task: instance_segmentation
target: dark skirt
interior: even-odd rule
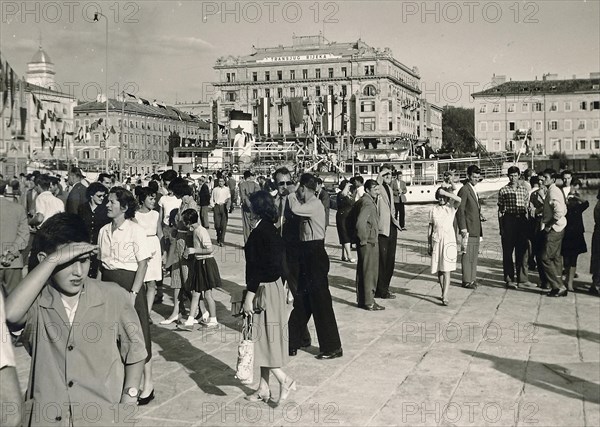
[[[195,260],[191,263],[188,282],[190,291],[201,292],[209,290],[214,288],[221,287],[221,280],[219,271],[215,258],[211,257],[205,259]]]
[[[150,361],[152,354],[150,328],[148,306],[146,292],[146,285],[144,284],[141,288],[136,297],[134,305],[135,310],[138,315],[141,326],[147,352],[146,362]],[[108,270],[102,267],[102,281],[116,283],[128,292],[131,291],[135,277],[136,272],[121,269],[113,270]]]
[[[587,252],[587,247],[585,239],[583,233],[565,233],[562,243],[561,250],[561,255],[564,257],[574,257]]]
[[[336,226],[338,234],[340,245],[351,243],[352,240],[347,228],[348,217],[350,212],[342,213],[338,212],[336,215]]]

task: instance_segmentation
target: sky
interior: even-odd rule
[[[559,78],[589,77],[589,73],[600,71],[600,0],[538,1],[313,1],[267,1],[233,2],[211,1],[0,1],[0,53],[20,76],[25,75],[27,65],[38,48],[41,35],[43,47],[55,65],[58,87],[82,100],[93,100],[105,87],[106,21],[92,22],[94,12],[99,11],[107,17],[109,49],[108,83],[111,98],[122,89],[151,100],[156,99],[167,103],[200,101],[211,98],[210,84],[217,77],[212,67],[220,56],[248,55],[253,47],[291,46],[293,35],[315,35],[322,31],[328,40],[340,43],[361,39],[369,45],[379,48],[389,47],[397,60],[410,67],[417,66],[421,76],[421,90],[429,101],[441,106],[448,105],[472,107],[470,94],[486,88],[494,74],[517,80],[541,79],[545,73],[558,74]]]

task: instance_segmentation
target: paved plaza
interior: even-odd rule
[[[316,360],[316,335],[311,321],[313,347],[301,350],[284,370],[298,382],[298,389],[283,406],[247,402],[243,397],[253,391],[234,378],[240,325],[229,313],[230,294],[242,288],[244,281],[244,262],[239,208],[232,214],[226,240],[228,244],[215,253],[223,280],[223,292],[217,292],[219,329],[188,332],[157,324],[171,311],[170,289],[166,286],[166,304],[154,306],[153,346],[156,399],[147,406],[138,408],[139,426],[251,425],[480,425],[559,426],[600,425],[600,299],[583,293],[570,294],[565,298],[546,298],[535,287],[506,291],[503,281],[498,236],[490,236],[482,248],[480,275],[482,286],[475,290],[460,288],[460,275],[454,274],[449,307],[441,306],[439,286],[429,271],[429,259],[426,255],[426,223],[422,208],[408,207],[407,230],[399,235],[396,267],[391,287],[398,299],[380,301],[386,311],[368,312],[355,308],[355,265],[342,263],[335,226],[328,227],[326,245],[331,258],[330,286],[344,350],[344,358],[327,361]],[[20,347],[17,351],[19,376],[23,389],[27,383],[29,358]],[[587,289],[589,258],[588,254],[581,257],[578,283]],[[277,382],[272,376],[271,385],[274,399],[279,395]],[[335,210],[330,221],[335,224]]]

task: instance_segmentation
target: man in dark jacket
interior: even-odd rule
[[[200,215],[201,225],[208,230],[209,226],[209,217],[210,203],[211,193],[208,185],[206,182],[206,177],[202,176],[198,179],[199,187],[199,193],[198,198],[200,210]]]

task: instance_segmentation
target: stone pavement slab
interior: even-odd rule
[[[300,425],[464,425],[469,426],[598,425],[600,418],[600,299],[583,293],[570,294],[565,298],[545,298],[535,286],[512,291],[504,289],[498,237],[489,232],[480,265],[481,286],[475,290],[460,288],[460,271],[454,272],[448,307],[442,306],[439,299],[440,289],[434,276],[429,273],[429,259],[425,253],[426,226],[421,219],[428,208],[408,206],[407,210],[409,230],[399,234],[397,260],[391,287],[398,299],[380,301],[387,310],[371,313],[356,308],[355,283],[355,265],[341,262],[335,226],[328,227],[326,242],[331,261],[330,286],[344,350],[344,357],[329,361],[317,361],[318,344],[313,322],[309,324],[314,346],[300,351],[284,369],[299,385],[283,405],[246,402],[243,397],[255,388],[242,385],[234,376],[240,325],[229,313],[230,294],[244,287],[244,262],[239,208],[231,216],[227,245],[215,253],[223,281],[223,288],[216,293],[220,328],[209,331],[196,327],[192,332],[177,331],[173,325],[161,326],[157,323],[171,312],[170,297],[161,305],[154,305],[152,326],[156,399],[147,406],[138,408],[139,426],[255,425],[259,426]],[[22,348],[17,348],[18,372],[23,391],[27,384],[29,358]],[[277,401],[280,387],[271,377],[272,396]],[[583,270],[578,281],[584,288],[590,279]],[[330,223],[335,224],[334,211]]]

